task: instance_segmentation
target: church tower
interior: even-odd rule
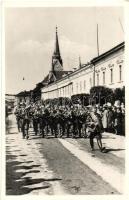
[[[55,71],[63,71],[63,64],[62,59],[60,54],[59,43],[58,39],[57,26],[56,28],[56,34],[55,43],[55,47],[54,52],[52,58],[52,69],[53,73]]]
[[[43,82],[45,85],[48,84],[54,83],[56,81],[60,79],[70,73],[71,73],[71,71],[67,71],[63,70],[63,64],[62,59],[60,53],[59,43],[58,39],[57,26],[56,28],[55,46],[54,51],[52,57],[52,63],[51,70],[50,70],[48,75],[44,78]]]

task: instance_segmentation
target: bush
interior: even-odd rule
[[[58,97],[60,98],[48,99],[44,100],[44,104],[47,105],[45,104],[52,105],[59,105],[57,106],[64,105],[70,105],[71,103],[71,102],[70,98],[66,97]]]
[[[81,104],[85,106],[89,105],[90,104],[98,104],[102,105],[108,102],[112,103],[113,105],[116,100],[121,100],[119,101],[125,103],[125,87],[121,88],[117,88],[113,91],[112,89],[102,86],[95,86],[90,89],[90,94],[85,94],[87,93],[73,95],[72,94],[71,99],[67,97],[61,97],[52,99],[48,99],[44,100],[44,104],[55,105],[66,105],[77,104]]]
[[[72,95],[71,98],[73,104],[81,104],[85,106],[89,105],[89,96],[91,95],[84,93],[82,94],[80,94]]]

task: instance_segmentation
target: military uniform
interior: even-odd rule
[[[16,115],[16,120],[19,133],[21,130],[21,122],[22,124],[21,117],[21,110],[20,106],[18,107],[16,107],[14,111],[15,117]]]
[[[29,114],[29,108],[24,107],[24,108],[21,109],[21,114],[22,124],[21,131],[22,129],[23,139],[24,139],[26,135],[26,139],[30,138],[29,137],[29,131],[28,133],[29,129],[29,125],[30,121],[29,117],[30,119]]]
[[[72,114],[70,110],[68,111],[67,109],[64,113],[64,117],[65,131],[68,138],[70,135],[70,129],[72,126]]]
[[[38,133],[38,129],[39,131],[38,127],[39,129],[39,121],[40,111],[39,107],[36,106],[34,109],[33,116],[33,128],[36,136]]]
[[[99,114],[97,113],[91,112],[87,120],[89,132],[90,145],[92,150],[94,150],[94,141],[93,141],[95,137],[97,140],[97,142],[100,150],[102,151],[103,147],[102,149],[102,144],[101,140],[102,136],[101,133],[103,129],[102,126],[102,122]]]

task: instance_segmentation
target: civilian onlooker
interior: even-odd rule
[[[123,103],[121,104],[122,118],[122,135],[125,135],[125,107]]]
[[[113,132],[114,126],[114,113],[112,109],[112,108],[111,104],[109,107],[108,105],[108,116],[107,123],[108,127],[107,125],[107,131],[109,132]]]
[[[107,105],[104,105],[103,108],[104,110],[103,111],[102,122],[104,131],[107,132],[108,124],[108,110]]]
[[[116,111],[114,114],[114,119],[115,117],[114,123],[115,133],[118,135],[122,134],[122,114],[121,109],[122,108],[118,107],[117,106]]]

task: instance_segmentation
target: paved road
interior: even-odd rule
[[[109,134],[105,135],[103,141],[108,148],[107,153],[103,154],[97,150],[97,146],[94,154],[90,151],[89,147],[89,143],[88,139],[78,139],[66,138],[62,139],[49,137],[48,139],[44,139],[39,136],[35,136],[32,130],[30,130],[30,136],[29,140],[23,139],[21,133],[18,133],[15,121],[13,116],[10,116],[9,121],[9,125],[7,130],[6,139],[6,194],[9,195],[37,194],[52,195],[65,195],[69,194],[88,195],[115,194],[119,194],[123,193],[124,185],[124,142],[122,142],[123,138],[114,136]],[[111,144],[114,148],[110,148]]]

